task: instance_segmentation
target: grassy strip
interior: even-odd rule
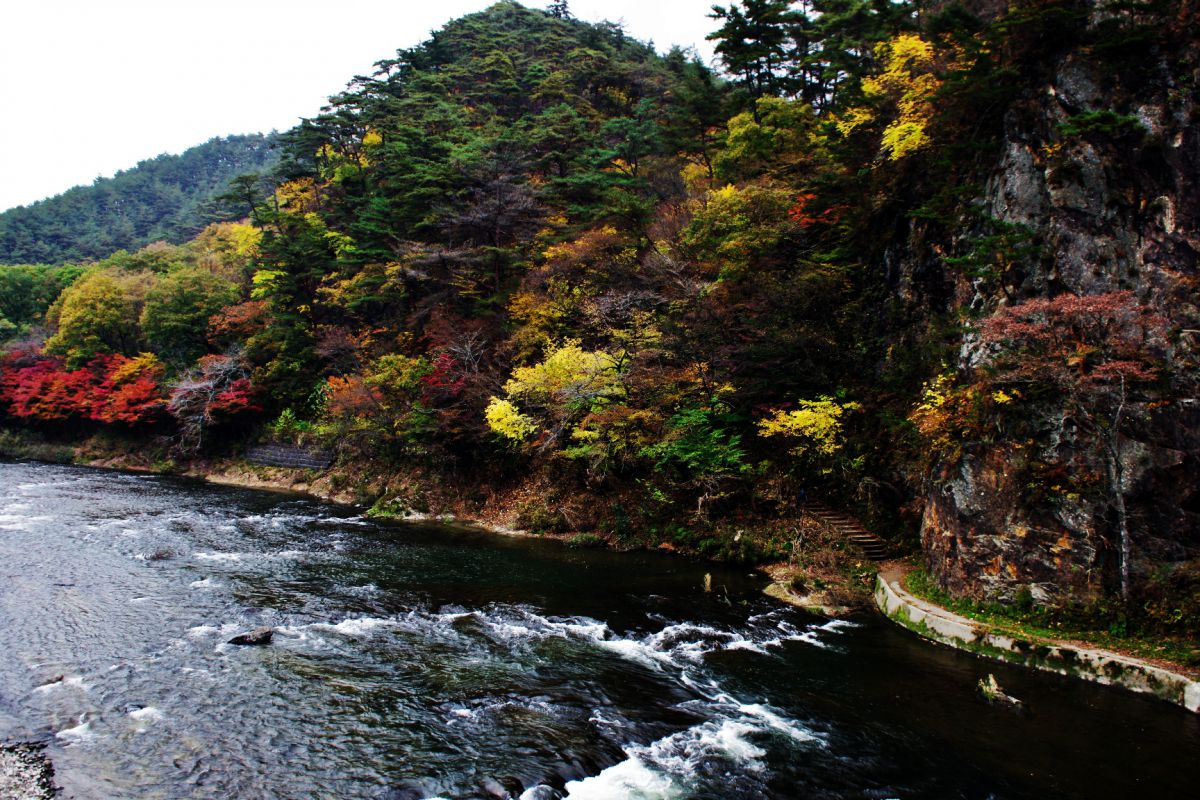
[[[66,464],[74,462],[74,448],[67,445],[49,443],[30,432],[0,428],[0,457],[15,459],[27,459]]]
[[[938,587],[924,568],[916,568],[905,577],[905,587],[911,594],[969,619],[991,626],[999,632],[1015,637],[1050,642],[1062,641],[1077,642],[1141,659],[1164,662],[1192,676],[1200,676],[1200,644],[1193,639],[1146,633],[1116,633],[1124,625],[1118,619],[1110,619],[1106,630],[1095,625],[1096,617],[1090,614],[1092,624],[1081,624],[1082,611],[1039,606],[1009,605],[952,597]]]

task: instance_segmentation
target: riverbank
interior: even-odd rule
[[[806,512],[742,513],[730,516],[684,513],[668,522],[640,520],[635,492],[598,495],[566,490],[562,481],[545,474],[493,481],[454,479],[417,467],[399,469],[366,463],[336,464],[322,470],[265,466],[234,458],[171,461],[162,447],[131,447],[127,441],[97,435],[78,442],[48,442],[23,431],[0,431],[0,456],[135,472],[178,475],[222,485],[299,494],[323,501],[362,508],[370,518],[386,521],[432,521],[468,524],[504,536],[528,536],[556,540],[569,547],[606,547],[616,550],[658,550],[718,563],[743,563],[769,578],[766,594],[777,600],[824,616],[840,616],[870,608],[875,566],[822,520]]]
[[[531,508],[553,493],[552,487],[529,484],[504,492],[489,492],[483,502],[473,502],[461,492],[432,492],[423,476],[394,474],[382,486],[367,484],[335,468],[323,471],[254,465],[243,462],[228,461],[194,464],[182,474],[216,484],[264,490],[294,492],[337,504],[368,507],[367,515],[375,519],[401,521],[437,521],[469,524],[500,535],[545,538],[559,541],[570,547],[609,547],[615,549],[651,549],[704,558],[686,543],[666,542],[621,542],[611,531],[551,525],[540,529],[528,525]],[[775,529],[789,529],[794,545],[789,559],[754,565],[757,570],[771,580],[763,592],[778,601],[827,617],[839,617],[869,608],[875,571],[873,563],[847,547],[844,539],[813,515],[803,513],[793,518],[771,520]],[[753,524],[731,533],[734,543],[757,536]],[[120,469],[120,464],[93,462],[89,465]],[[543,517],[561,514],[560,509],[545,509]]]
[[[0,800],[48,800],[56,795],[53,766],[40,747],[31,744],[20,743],[16,744],[0,744]]]
[[[889,619],[927,639],[978,655],[1039,670],[1048,671],[1157,696],[1200,714],[1200,681],[1193,676],[1126,655],[1049,637],[1015,635],[1010,631],[962,616],[916,596],[907,590],[904,579],[910,569],[905,565],[893,561],[879,573],[875,594],[876,605]]]

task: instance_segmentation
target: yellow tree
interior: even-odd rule
[[[492,397],[485,413],[486,421],[493,432],[512,441],[525,441],[540,429],[550,435],[549,443],[559,438],[585,415],[625,396],[625,389],[619,378],[623,359],[603,351],[583,350],[578,340],[566,340],[549,347],[543,360],[533,365],[516,368],[504,388],[507,398]],[[517,404],[523,403],[536,413],[527,415]]]
[[[815,400],[799,400],[795,409],[777,409],[769,416],[758,421],[758,433],[763,438],[781,437],[793,443],[790,449],[791,454],[819,464],[826,464],[842,447],[843,418],[846,413],[861,409],[860,404],[853,402],[841,403],[830,397],[822,396]],[[829,472],[826,465],[820,471]]]
[[[848,108],[836,119],[838,130],[844,137],[862,126],[878,121],[881,112],[889,119],[882,132],[880,152],[890,160],[899,160],[928,146],[931,140],[929,130],[935,111],[934,98],[943,85],[942,71],[955,65],[959,55],[952,50],[947,54],[939,52],[933,43],[913,33],[903,33],[881,45],[877,53],[881,66],[880,72],[863,80],[862,89],[866,103]]]

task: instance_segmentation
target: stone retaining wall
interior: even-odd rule
[[[332,463],[333,455],[330,451],[315,449],[307,449],[291,445],[277,444],[268,444],[252,447],[246,453],[246,460],[258,465],[310,469],[325,469]]]
[[[1013,637],[924,601],[908,593],[903,587],[903,570],[894,569],[881,572],[877,578],[875,597],[877,606],[891,619],[925,638],[980,655],[1016,664],[1152,694],[1196,712],[1200,712],[1200,682],[1140,660],[1103,650],[1069,646],[1062,643],[1050,643]]]

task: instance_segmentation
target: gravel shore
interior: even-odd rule
[[[0,744],[0,800],[41,800],[55,797],[53,778],[53,767],[39,746],[27,744]]]

